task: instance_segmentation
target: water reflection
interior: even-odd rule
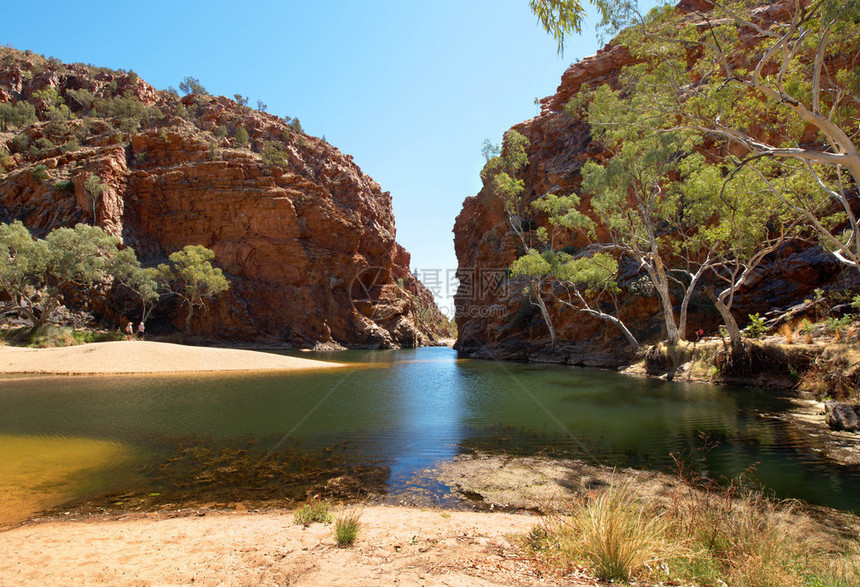
[[[390,468],[389,486],[394,492],[408,484],[416,472],[462,451],[483,450],[580,458],[616,465],[672,469],[671,453],[689,453],[702,447],[702,436],[719,443],[700,464],[711,477],[735,476],[755,464],[757,477],[780,495],[848,509],[860,509],[860,476],[855,469],[826,462],[815,449],[814,441],[783,422],[759,415],[787,410],[789,402],[766,391],[633,379],[603,370],[461,360],[447,347],[397,351],[355,351],[327,354],[302,352],[301,356],[373,364],[373,368],[282,374],[183,375],[179,376],[15,379],[0,380],[0,434],[102,439],[130,446],[155,463],[173,453],[176,438],[194,435],[228,443],[235,438],[252,439],[261,452],[290,445],[313,454],[334,445],[345,447],[339,467],[367,463]],[[126,468],[112,468],[110,482],[115,487],[139,482],[139,474]]]
[[[390,453],[393,485],[401,485],[408,482],[415,472],[428,467],[438,460],[455,456],[462,437],[464,419],[467,415],[463,401],[465,387],[461,368],[456,361],[452,361],[447,351],[440,359],[420,358],[431,354],[412,350],[399,354],[400,359],[386,386],[386,402],[391,404],[392,419],[385,428],[396,431],[394,438],[388,439],[393,449]]]

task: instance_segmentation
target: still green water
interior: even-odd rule
[[[263,449],[289,445],[315,450],[340,443],[349,460],[390,466],[389,489],[394,495],[408,488],[415,475],[437,461],[474,449],[589,459],[608,464],[672,470],[672,455],[701,449],[704,437],[717,444],[700,462],[705,475],[733,477],[755,465],[754,477],[780,497],[797,497],[812,503],[860,512],[860,471],[823,460],[813,441],[774,416],[790,408],[789,401],[769,391],[635,379],[600,370],[458,359],[456,352],[444,347],[397,351],[354,351],[300,356],[364,364],[353,369],[285,374],[130,377],[14,378],[0,380],[0,454],[4,437],[102,439],[132,448],[137,456],[102,470],[101,484],[86,483],[86,492],[97,486],[114,490],[140,482],[140,470],[168,454],[176,438],[255,439]]]

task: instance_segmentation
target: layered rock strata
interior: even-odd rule
[[[436,337],[440,315],[430,292],[409,273],[410,254],[396,243],[391,198],[347,156],[323,140],[304,134],[296,122],[254,110],[227,98],[196,94],[182,97],[156,90],[133,74],[62,63],[0,47],[0,104],[34,104],[37,119],[0,131],[0,154],[7,151],[0,177],[0,208],[5,220],[20,219],[37,234],[81,222],[98,224],[133,248],[145,262],[155,263],[189,243],[210,247],[231,282],[231,290],[194,317],[193,332],[210,338],[300,345],[411,346],[426,344]],[[86,188],[87,177],[97,175],[105,190],[95,199]],[[180,312],[168,303],[162,320],[181,324]],[[237,135],[240,126],[249,133],[246,147]]]

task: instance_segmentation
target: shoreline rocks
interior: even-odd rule
[[[860,431],[860,405],[841,402],[827,401],[825,404],[825,422],[832,430],[854,432]]]

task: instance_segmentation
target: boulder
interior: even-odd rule
[[[825,403],[825,421],[829,427],[835,430],[842,430],[854,432],[860,431],[860,405],[830,401]]]

